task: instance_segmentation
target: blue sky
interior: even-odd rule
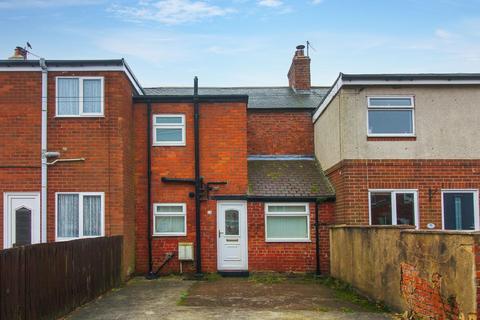
[[[125,57],[143,86],[191,86],[193,75],[198,75],[202,86],[262,86],[287,84],[286,74],[296,45],[309,40],[315,49],[311,51],[312,65],[312,84],[317,85],[330,85],[339,73],[480,72],[480,0],[384,0],[374,1],[346,0],[150,0],[128,1],[80,0],[0,0],[0,58],[8,58],[15,47],[29,41],[33,47],[33,52],[48,59],[104,59]]]

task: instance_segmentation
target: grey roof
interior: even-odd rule
[[[318,106],[329,89],[329,87],[312,87],[309,93],[297,93],[288,87],[201,87],[199,89],[199,95],[249,95],[248,108],[256,109],[281,108],[292,108],[297,109],[306,108],[313,109]],[[145,93],[148,95],[193,95],[193,87],[158,87],[156,88],[144,88]]]
[[[329,197],[334,195],[334,190],[316,160],[248,160],[249,196],[270,197],[287,197],[310,198]]]

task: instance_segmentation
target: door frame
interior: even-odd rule
[[[217,271],[247,271],[248,269],[248,210],[247,201],[229,200],[217,200],[217,207],[216,228],[215,232],[217,251]],[[245,255],[244,268],[239,270],[233,269],[225,269],[221,267],[221,256],[220,252],[222,248],[221,242],[219,240],[218,234],[220,230],[220,221],[219,217],[221,212],[221,205],[237,205],[243,207],[245,228],[245,244],[243,249],[245,250]]]
[[[16,198],[31,198],[33,197],[37,199],[37,212],[32,213],[31,219],[32,234],[32,244],[41,242],[40,235],[41,231],[40,212],[40,192],[4,192],[4,201],[3,216],[4,241],[3,245],[4,249],[12,248],[12,232],[11,228],[12,224],[12,215],[10,201]]]

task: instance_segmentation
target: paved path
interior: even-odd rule
[[[71,313],[67,318],[71,320],[124,319],[203,319],[289,319],[357,319],[361,320],[392,319],[390,315],[357,311],[350,308],[351,306],[346,302],[346,307],[333,298],[328,299],[320,296],[318,308],[307,310],[298,309],[298,304],[285,305],[285,309],[280,305],[275,305],[275,298],[271,307],[265,297],[261,297],[263,302],[259,304],[251,297],[263,294],[262,290],[269,290],[270,286],[261,284],[259,285],[246,281],[235,284],[235,279],[231,284],[229,279],[202,282],[184,281],[178,278],[167,278],[150,281],[140,278],[134,278],[125,287],[110,292],[94,301]],[[208,302],[213,296],[221,294],[223,289],[235,286],[251,286],[251,292],[259,291],[245,298],[245,302],[237,298],[233,304],[229,305],[227,294],[225,301]],[[295,292],[281,293],[273,283],[272,287],[282,296],[295,296]],[[319,292],[329,293],[322,288]],[[329,309],[332,305],[336,309]]]

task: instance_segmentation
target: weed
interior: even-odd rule
[[[204,279],[207,281],[216,281],[222,278],[220,274],[216,273],[209,273],[205,275],[204,274]]]
[[[329,277],[323,278],[317,278],[316,281],[321,284],[326,286],[334,290],[336,298],[346,301],[348,301],[363,308],[364,310],[372,312],[389,312],[387,307],[381,303],[371,301],[368,299],[362,296],[350,285],[340,280]]]
[[[185,304],[186,302],[187,297],[188,299],[188,292],[182,292],[180,295],[180,297],[176,304],[178,305],[176,306],[181,306]]]
[[[282,275],[273,273],[265,273],[263,274],[259,273],[255,273],[249,277],[249,281],[262,284],[273,284],[282,282],[286,280],[286,277]]]

